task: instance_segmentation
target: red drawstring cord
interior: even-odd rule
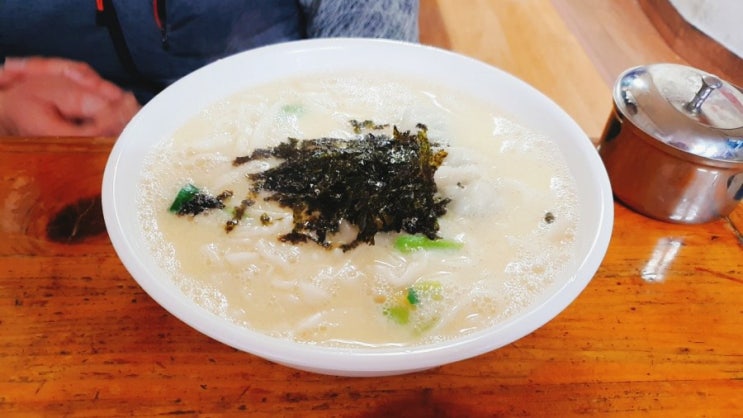
[[[153,9],[153,14],[155,19],[156,25],[157,25],[159,29],[163,30],[163,23],[161,20],[158,2],[158,0],[154,0],[152,1]]]

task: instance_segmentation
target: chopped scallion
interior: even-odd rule
[[[437,239],[433,240],[423,235],[401,235],[394,241],[394,248],[403,253],[408,253],[422,249],[429,250],[451,250],[460,249],[464,245],[460,242],[446,239]]]
[[[418,293],[415,288],[411,287],[409,287],[407,293],[407,300],[411,305],[415,305],[419,303],[420,299]]]
[[[281,107],[282,112],[287,115],[299,116],[300,115],[304,112],[304,107],[300,104],[288,104]]]
[[[189,183],[181,188],[175,198],[169,209],[170,212],[174,213],[178,213],[182,209],[184,205],[192,199],[199,193],[199,189],[193,185]]]
[[[393,306],[384,310],[384,314],[390,318],[395,322],[401,325],[409,324],[410,315],[410,311],[407,307],[403,306]]]

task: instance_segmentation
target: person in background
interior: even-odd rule
[[[4,63],[0,69],[0,135],[41,136],[117,136],[142,105],[175,80],[217,59],[249,49],[280,42],[317,37],[373,37],[418,42],[418,0],[223,0],[215,1],[181,0],[78,0],[33,2],[25,0],[1,0],[0,5],[0,63]]]

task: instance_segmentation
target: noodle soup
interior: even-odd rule
[[[324,346],[361,347],[388,347],[432,343],[478,331],[516,315],[564,273],[575,270],[576,185],[554,142],[510,121],[497,109],[445,89],[408,80],[369,75],[327,74],[266,84],[211,105],[149,153],[140,185],[139,218],[156,257],[184,293],[204,308],[233,322],[268,335]],[[247,208],[239,224],[227,233],[224,226],[234,215],[233,208],[252,191],[249,176],[276,165],[271,159],[234,166],[232,160],[261,148],[275,146],[289,139],[333,138],[364,140],[350,122],[354,120],[368,120],[403,130],[415,130],[417,124],[426,124],[428,139],[448,154],[434,174],[439,196],[450,199],[444,215],[438,219],[438,235],[455,246],[402,251],[395,244],[402,232],[377,232],[373,245],[362,244],[348,252],[331,245],[329,249],[312,242],[292,243],[278,238],[292,230],[293,211],[260,198]],[[230,190],[224,208],[196,216],[177,216],[167,210],[183,184],[192,184],[214,195]],[[353,225],[343,224],[330,241],[346,242],[354,233]]]

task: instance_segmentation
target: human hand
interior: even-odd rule
[[[117,136],[140,107],[133,95],[101,77],[87,64],[64,59],[35,57],[23,59],[9,58],[0,70],[0,134],[33,136]]]

